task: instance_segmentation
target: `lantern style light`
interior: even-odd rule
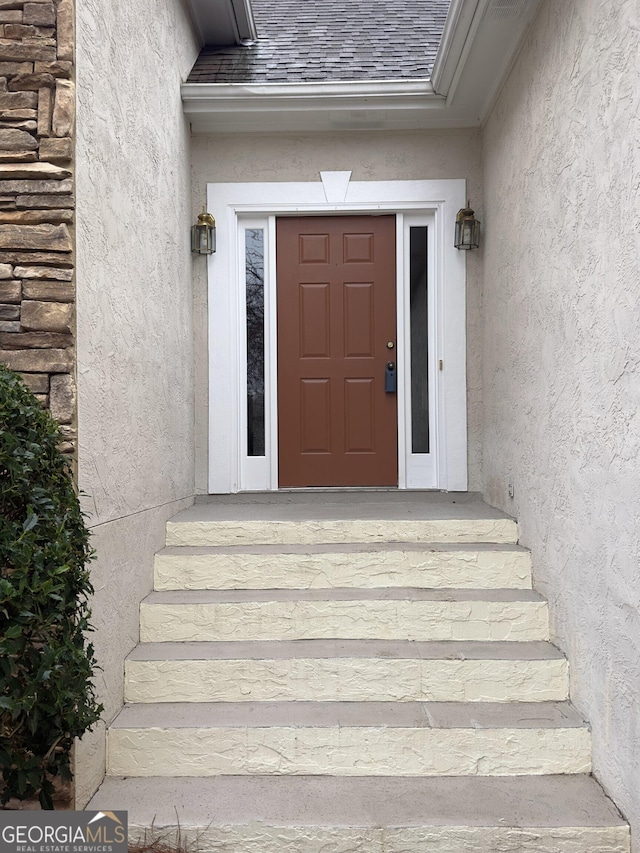
[[[470,250],[479,247],[480,222],[475,219],[474,212],[470,207],[468,202],[467,208],[460,209],[456,217],[454,245],[456,249]]]
[[[192,252],[204,255],[209,255],[216,252],[216,229],[214,217],[203,209],[203,213],[199,214],[197,223],[191,227],[191,248]]]

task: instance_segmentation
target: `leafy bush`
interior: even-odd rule
[[[38,795],[42,808],[53,809],[53,778],[71,780],[70,757],[73,742],[96,722],[103,708],[96,703],[91,677],[96,663],[92,645],[85,643],[84,633],[90,630],[88,596],[93,592],[86,566],[93,555],[66,459],[57,448],[61,440],[58,425],[23,384],[19,376],[0,365],[0,766],[2,770],[0,800],[4,805],[12,796],[22,800]]]

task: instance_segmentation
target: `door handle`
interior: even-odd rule
[[[386,393],[396,393],[397,389],[397,379],[396,366],[394,362],[387,362],[385,370],[385,385],[384,389]]]

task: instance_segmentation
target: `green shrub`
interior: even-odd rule
[[[58,425],[23,384],[19,376],[0,365],[0,766],[2,770],[0,801],[4,804],[12,797],[24,799],[38,795],[43,808],[52,809],[53,779],[71,780],[70,757],[73,742],[96,722],[103,708],[97,704],[91,679],[95,664],[92,645],[86,643],[84,633],[90,629],[88,599],[92,591],[87,565],[93,555],[66,459],[57,449],[61,440]]]

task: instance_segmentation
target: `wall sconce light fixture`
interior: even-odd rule
[[[454,244],[456,249],[470,250],[479,247],[480,222],[475,219],[474,212],[470,207],[468,202],[467,208],[460,209],[456,217],[455,232],[455,237]]]
[[[209,255],[216,252],[216,229],[214,217],[203,209],[203,213],[199,214],[197,223],[191,227],[191,248],[192,252],[204,255]]]

